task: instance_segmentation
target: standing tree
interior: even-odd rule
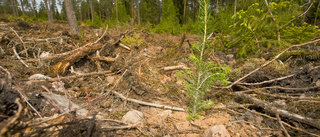
[[[77,22],[75,14],[73,8],[72,1],[70,0],[66,0],[64,1],[65,3],[65,7],[66,13],[68,20],[68,21],[70,28],[70,32],[74,35],[79,35],[80,33]]]
[[[116,10],[116,19],[118,22],[118,7],[117,0],[115,0]]]
[[[23,0],[20,0],[20,2],[22,10],[23,16],[25,16],[25,13]]]
[[[94,21],[94,13],[93,4],[92,0],[88,1],[90,2],[91,16],[92,24]]]
[[[36,7],[35,4],[36,6],[35,2],[36,4],[35,0],[31,0],[32,4],[32,9],[34,17],[36,17],[36,10],[35,9]]]
[[[137,2],[137,13],[138,21],[138,25],[140,25],[140,5],[139,7],[140,3],[139,0]]]
[[[15,19],[17,17],[18,15],[15,9],[15,0],[11,0],[12,7]]]
[[[49,6],[48,5],[48,0],[44,0],[47,13],[49,23],[52,24],[52,18]]]

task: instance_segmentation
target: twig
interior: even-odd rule
[[[15,45],[13,45],[12,49],[13,47],[13,51],[16,56],[19,60],[25,67],[29,68],[29,67],[20,57],[16,51]]]
[[[15,87],[15,89],[20,95],[23,99],[34,112],[35,110],[36,115],[37,114],[41,119],[42,117],[38,111],[34,108],[28,100],[26,96],[24,96],[20,90],[20,87]]]
[[[6,83],[10,85],[11,85],[13,76],[12,75],[9,71],[1,66],[0,65],[0,69],[1,69],[7,73],[7,79]]]
[[[95,126],[96,113],[95,115],[94,113],[93,117],[88,123],[90,122],[90,124],[87,124],[88,129],[87,132],[87,137],[91,137],[91,135],[92,131]]]
[[[115,89],[115,88],[118,84],[119,82],[123,77],[126,73],[127,71],[127,69],[126,69],[121,76],[116,82],[112,88],[112,90]]]
[[[138,100],[130,98],[128,98],[117,92],[113,90],[112,89],[112,93],[124,100],[125,100],[136,103],[143,105],[144,105],[160,108],[173,110],[180,111],[186,111],[182,108],[179,108],[175,107],[162,105],[151,103]]]
[[[23,137],[30,137],[34,134],[40,132],[45,129],[50,128],[55,126],[66,125],[76,124],[80,122],[75,121],[77,122],[71,121],[73,122],[62,123],[54,124],[44,127],[41,128],[33,132],[28,134],[25,136]]]
[[[201,130],[185,130],[183,131],[174,132],[168,133],[164,133],[156,135],[157,136],[174,135],[176,134],[180,134],[195,133],[202,133],[205,131]]]
[[[108,29],[108,23],[106,27],[106,28],[102,36],[94,42],[95,44],[99,42],[104,36],[106,33]]]
[[[19,118],[22,111],[23,106],[22,105],[20,102],[20,98],[16,98],[15,102],[18,106],[18,110],[15,115],[15,116],[9,118],[5,123],[6,123],[4,127],[1,129],[0,134],[1,137],[4,136],[5,133],[9,130],[8,127],[12,124]]]
[[[285,128],[282,123],[280,117],[278,113],[277,112],[276,116],[279,123],[285,133],[287,137],[291,137],[290,136]]]
[[[136,128],[139,123],[140,125],[140,122],[137,123],[132,125],[123,126],[111,127],[102,127],[102,129],[104,129],[108,131],[110,130],[114,130],[127,129]]]
[[[171,117],[167,117],[167,119],[170,119],[173,124],[175,129],[179,132],[179,130],[174,121]]]
[[[13,31],[15,34],[19,39],[22,43],[25,51],[26,57],[28,57],[28,55],[26,47],[24,42],[14,29],[10,27],[11,31]]]

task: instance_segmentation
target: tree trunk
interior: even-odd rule
[[[52,19],[50,14],[50,10],[48,4],[48,0],[44,0],[46,8],[48,19],[49,23],[52,24]]]
[[[14,0],[14,6],[17,16],[19,16],[18,7],[17,6],[17,2],[18,1]]]
[[[317,17],[320,4],[320,0],[317,6],[315,17],[314,25],[317,25]]]
[[[216,6],[215,15],[215,19],[216,19],[218,12],[219,0],[216,0]]]
[[[15,19],[17,16],[17,14],[15,8],[15,4],[14,0],[11,0],[12,7]]]
[[[81,8],[80,6],[79,9],[80,7],[79,12],[79,17],[81,21],[83,20]]]
[[[23,0],[20,0],[22,12],[23,14],[23,16],[25,16],[25,12],[24,7]]]
[[[32,8],[34,16],[35,18],[36,16],[35,5],[35,1],[33,0],[31,0],[32,4]]]
[[[137,5],[137,13],[138,21],[138,25],[140,25],[140,19],[141,21],[140,16],[140,11],[139,4],[140,6],[139,0],[138,0]]]
[[[237,0],[235,0],[234,11],[234,16],[236,13],[236,8]],[[235,17],[233,20],[233,27],[235,22]],[[232,32],[234,32],[234,26],[232,29]]]
[[[116,10],[116,19],[118,22],[118,11],[117,0],[115,0]]]
[[[75,14],[73,9],[72,0],[65,0],[65,7],[68,20],[68,21],[70,28],[70,32],[74,35],[78,35],[80,34],[76,18]]]
[[[131,22],[133,26],[134,23],[134,0],[131,0],[131,7],[132,15],[132,19]]]
[[[90,4],[91,14],[91,18],[93,24],[94,21],[94,17],[93,4],[92,0],[90,0]]]
[[[53,19],[53,15],[51,7],[51,1],[50,3],[51,0],[48,1],[48,5],[50,8],[49,7],[50,17],[52,21]]]
[[[186,0],[184,0],[184,7],[183,20],[183,24],[187,23],[186,22]]]

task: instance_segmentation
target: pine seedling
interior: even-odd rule
[[[210,61],[206,61],[206,55],[204,55],[206,48],[210,42],[206,39],[208,39],[207,26],[209,18],[210,12],[209,0],[200,0],[200,10],[199,19],[200,23],[199,24],[199,33],[200,37],[199,44],[191,46],[194,51],[194,54],[191,54],[189,58],[194,65],[195,69],[189,69],[185,71],[188,76],[191,80],[185,82],[186,87],[189,100],[189,106],[188,111],[189,115],[189,119],[194,119],[199,117],[199,113],[213,105],[212,101],[204,99],[205,93],[211,91],[211,86],[217,83],[222,85],[226,85],[229,83],[225,75],[230,71],[229,67],[225,66],[221,66]]]

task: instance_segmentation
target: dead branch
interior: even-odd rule
[[[28,57],[27,49],[25,45],[25,43],[22,39],[13,28],[10,27],[11,31],[13,31],[15,34],[19,39],[22,43],[25,50],[26,57]]]
[[[127,46],[121,43],[119,43],[119,46],[130,51],[131,50],[130,47]]]
[[[1,129],[0,134],[1,137],[5,135],[4,134],[10,129],[8,129],[10,125],[11,125],[19,118],[22,111],[23,106],[22,105],[20,102],[20,98],[16,98],[15,102],[18,106],[18,110],[15,115],[16,116],[11,117],[6,121],[5,122],[5,126]]]
[[[113,130],[129,129],[136,128],[138,124],[139,124],[141,123],[136,123],[136,124],[124,126],[106,126],[101,128],[104,129],[108,131]]]
[[[246,85],[259,85],[269,83],[276,81],[282,80],[288,78],[292,77],[296,74],[293,74],[283,77],[273,79],[266,81],[255,83],[243,83],[239,82],[239,84]]]
[[[161,136],[172,135],[181,134],[196,133],[204,133],[204,131],[202,130],[185,130],[183,131],[174,132],[168,133],[164,133],[156,135],[157,136]]]
[[[106,33],[108,29],[108,23],[106,27],[106,28],[102,36],[94,42],[95,44],[99,42],[104,36]]]
[[[13,51],[16,56],[19,60],[25,67],[29,68],[29,67],[20,57],[16,51],[15,45],[13,45]]]
[[[13,75],[6,69],[1,66],[0,65],[0,69],[6,72],[7,73],[7,77],[6,82],[8,85],[12,85],[11,84],[13,77]]]
[[[157,104],[146,102],[134,99],[125,97],[125,96],[113,90],[112,89],[112,93],[124,100],[131,101],[129,102],[137,103],[143,105],[155,107],[160,108],[173,110],[178,111],[186,111],[182,108],[180,108],[169,106],[168,106]]]
[[[318,129],[320,129],[320,124],[318,123],[313,119],[301,116],[302,115],[295,114],[291,112],[289,112],[285,110],[279,109],[261,100],[244,93],[236,93],[236,96],[249,101],[271,113],[276,114],[278,113],[280,116],[289,118],[299,122],[304,123],[308,125],[312,126]]]
[[[100,52],[98,50],[96,53],[96,56],[91,58],[93,60],[97,60],[110,62],[114,62],[119,56],[118,54],[115,58],[108,57],[100,56]]]
[[[288,88],[277,86],[268,87],[258,88],[249,89],[249,88],[242,86],[240,87],[242,87],[246,89],[247,90],[239,91],[229,92],[232,94],[241,93],[250,92],[252,91],[257,93],[262,94],[269,96],[282,98],[291,99],[304,99],[315,100],[319,100],[320,98],[312,97],[296,97],[284,95],[278,94],[272,94],[264,92],[261,92],[261,90],[270,89],[275,89],[290,90],[294,90],[307,91],[313,89],[319,88],[319,86],[310,87],[304,88]]]
[[[82,77],[96,75],[101,75],[103,74],[108,76],[111,75],[117,74],[119,72],[112,73],[112,71],[108,70],[109,71],[94,72],[82,74],[69,76],[63,77],[59,77],[58,79],[58,77],[50,79],[40,80],[31,80],[26,82],[30,83],[35,82],[50,81],[58,81],[60,78],[60,80],[67,79],[72,79]]]
[[[33,132],[28,134],[25,136],[23,137],[30,137],[34,134],[38,133],[46,129],[56,126],[67,125],[77,124],[80,122],[78,121],[71,121],[73,122],[62,123],[54,124],[44,127],[41,128],[36,130],[36,131]]]
[[[285,133],[287,137],[291,137],[290,136],[287,131],[283,125],[279,115],[277,112],[276,116],[279,123],[281,127]]]
[[[284,124],[289,127],[295,130],[308,134],[313,136],[320,137],[320,136],[309,132],[299,128],[294,127],[287,123],[283,121],[280,122],[283,124]],[[244,109],[252,113],[254,113],[265,117],[270,119],[277,120],[276,118],[270,116],[259,112],[253,111],[250,110],[244,107],[241,107]]]
[[[184,65],[180,65],[176,66],[172,66],[164,67],[163,70],[167,71],[174,70],[187,69]]]
[[[311,41],[296,45],[293,45],[283,51],[273,58],[272,60],[268,61],[259,67],[247,74],[234,82],[228,86],[224,87],[217,92],[214,94],[216,94],[222,90],[223,89],[230,88],[235,85],[238,84],[238,83],[252,74],[256,72],[262,68],[267,66],[268,65],[272,62],[279,58],[279,57],[290,49],[294,47],[299,47],[307,45],[318,42],[320,41],[320,39],[316,39],[316,40]]]

